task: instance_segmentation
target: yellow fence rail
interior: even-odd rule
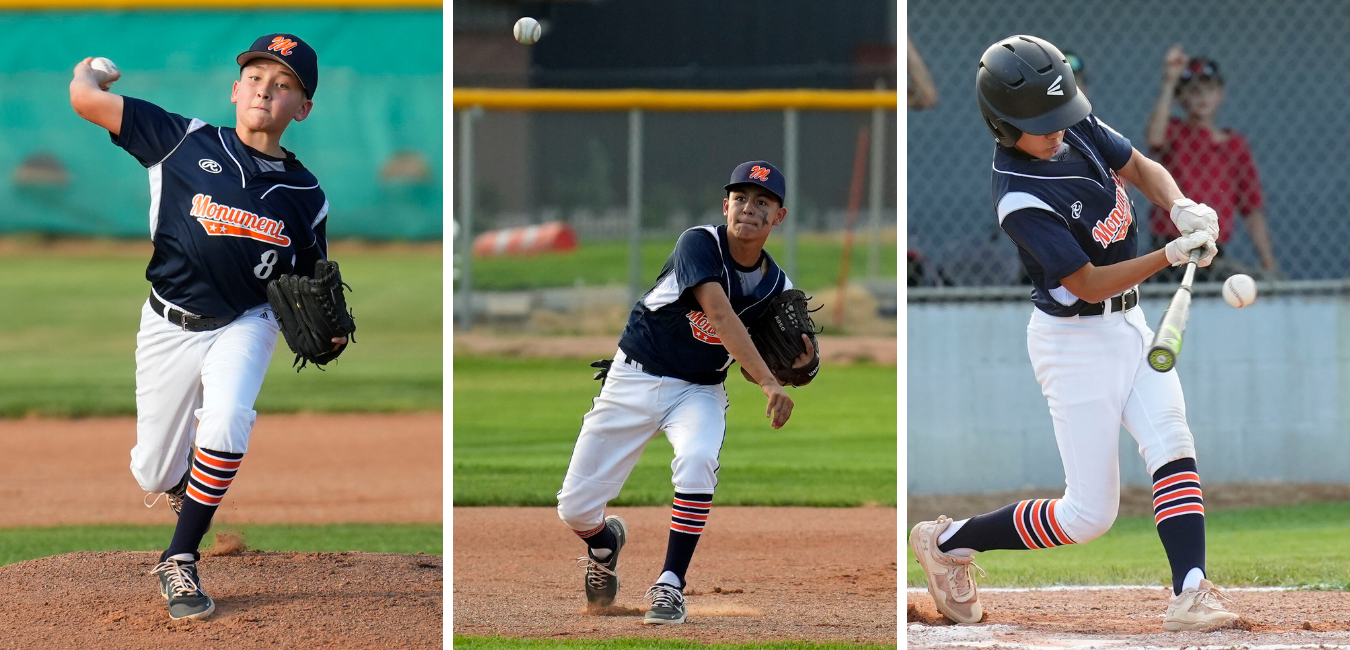
[[[610,90],[505,89],[457,88],[453,91],[453,108],[465,109],[477,106],[489,110],[625,111],[635,109],[655,111],[748,111],[794,109],[811,110],[869,110],[879,108],[893,111],[898,109],[898,92],[891,90],[771,90],[723,91],[648,90],[644,89]]]

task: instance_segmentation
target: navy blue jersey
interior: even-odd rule
[[[280,160],[247,147],[230,127],[216,127],[171,113],[145,101],[124,97],[120,134],[111,138],[149,170],[151,200],[149,222],[154,251],[145,275],[162,301],[189,313],[212,317],[231,317],[267,302],[265,286],[282,273],[312,274],[314,261],[326,256],[325,220],[329,206],[316,178],[290,154]]]
[[[708,282],[717,282],[727,294],[742,323],[748,326],[764,312],[773,297],[792,286],[786,275],[765,251],[756,267],[742,267],[731,257],[725,225],[688,228],[681,236],[659,275],[655,286],[635,304],[618,345],[629,358],[641,363],[644,371],[655,375],[672,377],[699,384],[719,384],[726,380],[727,369],[733,361],[692,292],[692,288]]]
[[[1100,267],[1136,258],[1138,225],[1123,181],[1115,174],[1129,162],[1133,151],[1130,141],[1092,115],[1066,130],[1061,154],[1050,160],[1041,160],[1018,151],[999,147],[994,156],[992,179],[994,205],[1001,226],[1018,247],[1020,258],[1033,284],[1033,302],[1040,310],[1055,316],[1075,316],[1086,304],[1060,284],[1062,279],[1090,263]]]

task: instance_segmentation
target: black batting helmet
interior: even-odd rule
[[[1000,146],[1013,147],[1023,132],[1035,135],[1045,135],[1066,129],[1087,117],[1092,109],[1086,97],[1078,90],[1070,63],[1057,47],[1045,40],[1033,36],[1019,35],[1004,39],[990,46],[981,58],[977,75],[977,99],[986,125]]]

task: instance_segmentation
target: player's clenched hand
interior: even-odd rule
[[[91,65],[95,57],[86,57],[74,67],[74,74],[76,78],[81,78],[86,79],[105,91],[109,90],[114,82],[120,79],[121,74],[119,70],[115,69],[107,72],[95,69]]]
[[[1201,267],[1207,267],[1217,253],[1217,246],[1213,238],[1208,232],[1202,230],[1191,234],[1180,237],[1167,244],[1164,250],[1168,260],[1174,267],[1188,262],[1191,251],[1198,248],[1204,251],[1196,266]]]
[[[1206,231],[1216,240],[1219,234],[1218,215],[1214,209],[1202,203],[1198,204],[1189,199],[1183,198],[1174,201],[1170,211],[1170,217],[1182,235],[1187,235],[1199,231]]]
[[[786,423],[790,417],[794,404],[782,386],[775,383],[761,384],[762,390],[768,399],[766,411],[766,417],[772,419],[772,427],[777,430]]]

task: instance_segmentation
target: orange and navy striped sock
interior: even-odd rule
[[[617,545],[617,538],[607,525],[603,520],[597,527],[583,531],[573,530],[587,545],[589,550],[613,550]],[[608,555],[604,559],[608,560]]]
[[[171,543],[162,556],[161,561],[170,556],[181,554],[191,554],[195,557],[200,557],[197,550],[203,538],[208,531],[214,514],[234,478],[241,463],[243,454],[217,451],[199,448],[194,452],[186,494]]]
[[[1060,499],[1038,499],[1016,502],[993,512],[971,518],[947,541],[939,545],[939,549],[945,552],[967,547],[976,551],[999,550],[1018,550],[1047,548],[1075,543],[1062,529],[1057,521],[1055,511]]]
[[[676,492],[674,496],[667,552],[662,574],[668,571],[673,573],[679,579],[681,588],[685,585],[685,575],[710,512],[713,494],[689,494]]]
[[[1206,547],[1203,497],[1195,458],[1184,458],[1167,463],[1153,475],[1153,486],[1155,523],[1172,570],[1174,593],[1179,594],[1186,576],[1194,567],[1204,571]]]

